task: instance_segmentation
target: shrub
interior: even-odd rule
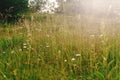
[[[20,18],[22,14],[28,10],[28,0],[1,0],[0,3],[0,20],[5,21],[12,21],[16,20]]]

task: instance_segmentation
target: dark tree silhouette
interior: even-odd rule
[[[20,18],[21,14],[22,14],[28,10],[28,0],[1,0],[0,3],[0,20],[5,21],[12,21],[17,19]]]

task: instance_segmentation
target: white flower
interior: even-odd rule
[[[70,59],[73,61],[75,61],[75,58]]]
[[[11,51],[12,55],[14,52],[15,51]]]
[[[23,46],[26,46],[28,44],[24,43],[23,42]]]
[[[7,52],[2,52],[5,54]]]
[[[26,47],[28,46],[23,46],[24,49],[28,48]]]
[[[81,56],[81,54],[75,54],[76,58],[77,57]]]
[[[104,60],[106,61],[107,60],[104,56],[103,59]]]
[[[46,48],[49,48],[49,45],[47,45]]]
[[[64,62],[67,62],[67,60],[64,60]]]
[[[4,78],[7,78],[6,75],[3,75]]]
[[[58,53],[61,53],[61,50],[59,50]]]
[[[19,49],[19,51],[22,51],[22,49]]]

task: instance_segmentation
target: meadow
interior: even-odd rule
[[[72,16],[62,15],[50,14],[52,15],[44,14],[31,14],[22,22],[17,22],[19,23],[13,25],[8,23],[4,24],[0,24],[0,80],[120,80],[120,23],[118,20],[113,21],[113,19],[110,20],[105,18],[103,19],[99,19],[94,17],[88,16]]]

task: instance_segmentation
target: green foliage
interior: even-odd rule
[[[5,51],[9,49],[13,49],[17,47],[18,45],[22,45],[24,41],[24,37],[23,36],[17,37],[18,36],[13,36],[12,39],[10,39],[4,38],[0,40],[0,47],[2,51]],[[11,46],[11,47],[10,48],[10,46]]]
[[[28,0],[1,0],[0,3],[0,20],[9,21],[17,19],[21,16],[21,14],[28,10]]]
[[[43,8],[47,1],[48,0],[33,0],[35,1],[31,1],[30,0],[29,5],[33,12],[35,12],[39,10],[41,10],[41,8]]]

